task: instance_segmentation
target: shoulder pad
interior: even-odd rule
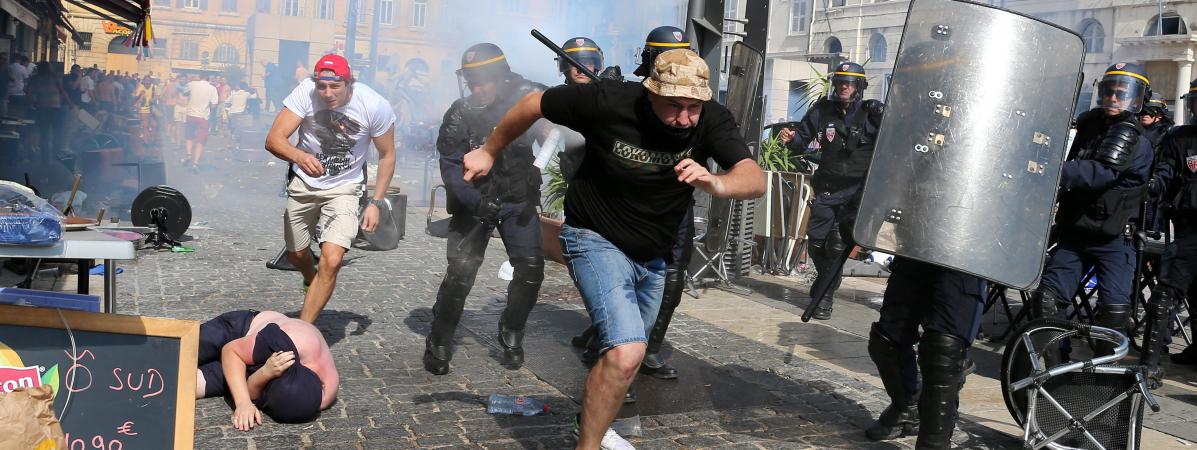
[[[1121,171],[1127,169],[1137,148],[1142,128],[1136,126],[1137,124],[1126,121],[1121,121],[1110,126],[1101,141],[1095,154],[1094,159],[1116,170]]]

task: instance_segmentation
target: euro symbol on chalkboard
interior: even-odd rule
[[[135,436],[139,434],[132,431],[132,427],[135,423],[132,421],[127,421],[116,429],[118,433],[130,436]]]

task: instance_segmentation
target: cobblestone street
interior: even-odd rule
[[[550,262],[538,304],[529,322],[528,361],[520,370],[508,370],[499,363],[495,334],[507,283],[496,276],[504,257],[501,242],[493,239],[457,332],[457,346],[450,375],[436,377],[424,371],[420,362],[435,294],[445,268],[445,241],[424,234],[426,188],[419,155],[406,155],[397,181],[409,198],[405,238],[394,252],[351,251],[331,301],[317,323],[332,348],[343,383],[336,403],[311,424],[285,425],[268,421],[250,432],[239,432],[230,425],[231,408],[219,398],[197,401],[196,449],[353,448],[425,448],[560,449],[573,447],[572,420],[578,409],[585,370],[568,341],[589,321],[565,268]],[[913,448],[913,438],[880,443],[867,440],[863,431],[887,403],[866,350],[868,324],[875,319],[883,279],[847,279],[833,321],[802,324],[798,318],[808,298],[793,280],[757,275],[746,281],[756,292],[746,297],[710,290],[697,299],[686,295],[670,329],[667,348],[681,377],[673,382],[640,377],[634,385],[640,401],[625,406],[619,417],[638,417],[643,430],[631,442],[640,449],[708,448],[749,449],[824,448],[869,449]],[[276,310],[296,316],[303,300],[299,273],[266,269],[282,247],[282,183],[286,165],[238,161],[232,150],[212,150],[198,176],[168,163],[168,183],[184,192],[193,206],[193,225],[186,242],[196,253],[140,252],[136,261],[126,261],[118,285],[118,312],[203,321],[225,311],[240,309]],[[1000,350],[986,344],[972,353],[980,368],[966,385],[961,421],[954,440],[961,448],[1018,448],[1010,418],[995,387]],[[1161,414],[1147,414],[1152,430],[1144,439],[1144,448],[1184,447],[1197,437],[1189,422],[1197,392],[1191,370],[1164,388],[1175,394]],[[485,397],[494,393],[532,396],[548,402],[551,414],[533,417],[492,416],[485,413]],[[166,161],[178,162],[180,149],[168,146]]]

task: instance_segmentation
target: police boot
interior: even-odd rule
[[[910,349],[902,349],[882,332],[878,324],[874,323],[871,330],[868,346],[869,355],[876,366],[884,387],[891,400],[891,404],[882,412],[876,422],[866,430],[866,435],[873,440],[888,440],[917,433],[919,419],[918,412],[917,393],[911,391],[904,378],[902,367],[903,358],[909,353]]]
[[[967,345],[964,341],[952,335],[932,331],[924,334],[920,340],[918,361],[923,378],[923,384],[918,406],[920,421],[916,449],[922,450],[950,449],[951,439],[957,417],[959,390]]]
[[[513,278],[508,287],[507,305],[502,314],[499,321],[498,341],[504,352],[504,363],[510,368],[520,368],[524,361],[524,353],[522,345],[527,319],[536,302],[543,277],[544,261],[543,257],[519,257],[510,259],[513,269]]]
[[[1176,298],[1171,290],[1162,286],[1158,286],[1147,301],[1146,308],[1145,326],[1143,334],[1144,349],[1141,363],[1151,368],[1158,368],[1165,346],[1165,341],[1171,312]],[[1188,354],[1191,349],[1187,349],[1177,356]],[[1186,359],[1173,357],[1173,362]],[[1158,374],[1152,374],[1154,378]]]
[[[664,284],[662,304],[647,343],[646,353],[640,368],[641,373],[660,379],[672,380],[677,378],[677,370],[669,365],[660,352],[666,332],[676,309],[679,304],[685,287],[683,270],[680,268],[670,267],[667,271]]]
[[[1029,298],[1030,304],[1023,306],[1030,309],[1029,315],[1030,319],[1054,318],[1058,315],[1059,305],[1063,300],[1052,290],[1041,286]],[[1070,360],[1070,342],[1066,341],[1050,344],[1050,348],[1044,348],[1049,345],[1045,342],[1035,342],[1036,348],[1042,349],[1042,355],[1046,369]]]
[[[1129,304],[1107,304],[1102,304],[1094,320],[1094,325],[1113,329],[1125,335],[1130,320],[1131,308]],[[1104,356],[1113,354],[1117,344],[1102,340],[1097,340],[1094,345],[1094,356]],[[1166,332],[1168,309],[1162,309],[1163,318],[1159,323],[1165,328],[1159,331]],[[1151,313],[1150,308],[1158,302],[1149,302],[1148,320],[1151,321]],[[1160,338],[1162,343],[1162,334]]]
[[[810,295],[813,301],[815,287],[825,283],[826,278],[831,277],[836,263],[843,250],[843,243],[838,239],[834,239],[830,237],[825,240],[812,242],[810,255],[816,267],[817,276],[811,288]],[[818,320],[829,320],[833,310],[834,295],[840,284],[840,279],[832,281],[812,317]],[[833,229],[832,234],[836,233]]]
[[[450,360],[452,355],[452,342],[455,330],[462,314],[465,300],[471,289],[482,259],[475,257],[450,259],[446,274],[438,291],[436,303],[433,308],[433,319],[430,332],[426,340],[426,349],[423,359],[425,369],[436,376],[448,373]]]

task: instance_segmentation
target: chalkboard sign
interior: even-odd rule
[[[195,388],[199,329],[198,322],[0,305],[0,392],[49,384],[54,388],[54,410],[62,425],[68,450],[192,449],[194,437]]]

